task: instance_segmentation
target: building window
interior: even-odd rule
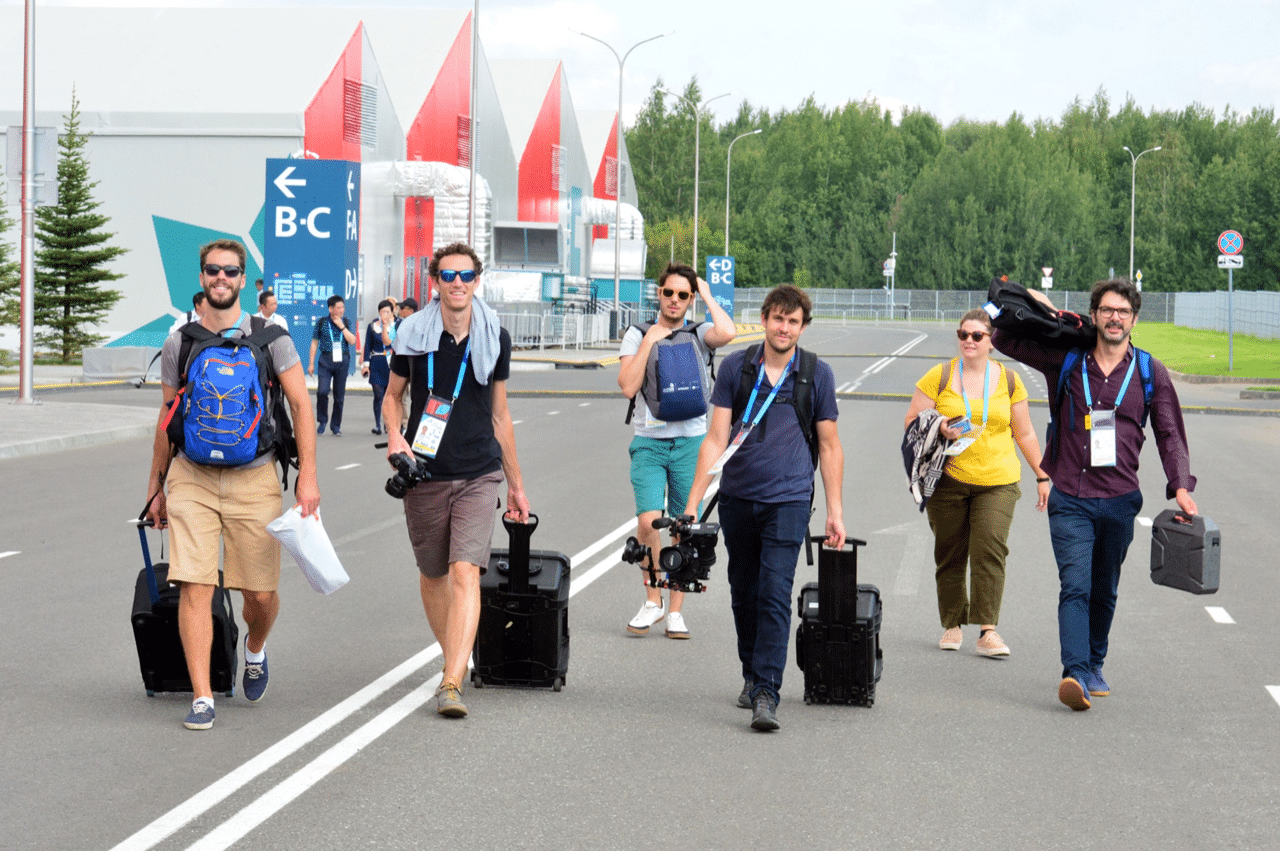
[[[461,167],[470,167],[472,154],[471,119],[470,115],[458,114],[457,119],[457,164]]]
[[[605,196],[617,198],[619,193],[618,168],[618,160],[614,157],[606,157],[605,166]]]
[[[553,145],[551,152],[552,156],[551,169],[552,182],[551,189],[558,192],[562,190],[562,180],[564,172],[565,148],[558,145]]]
[[[343,115],[344,141],[348,143],[357,143],[367,147],[375,147],[377,140],[377,91],[375,87],[364,84],[358,80],[344,79]]]

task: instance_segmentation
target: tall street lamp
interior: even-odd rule
[[[733,145],[739,140],[743,138],[761,133],[763,129],[757,129],[740,135],[733,139],[730,143],[728,147],[726,171],[726,203],[725,226],[725,247],[724,251],[725,257],[729,255],[730,200],[729,188],[730,184],[731,158]]]
[[[658,90],[680,99],[694,111],[695,125],[695,164],[694,209],[692,259],[691,266],[697,271],[697,252],[699,221],[699,176],[700,154],[700,122],[701,110],[714,100],[728,96],[732,93],[727,92],[708,99],[696,105],[683,96],[667,90]]]
[[[613,54],[618,63],[618,100],[615,163],[615,211],[614,234],[615,252],[614,275],[614,304],[615,322],[620,321],[620,262],[621,220],[622,164],[623,129],[622,125],[623,103],[623,70],[626,60],[634,48],[672,33],[659,34],[636,43],[621,56],[610,44],[594,36],[578,31],[572,31],[606,46]]]
[[[1136,162],[1143,154],[1162,150],[1162,145],[1141,152],[1135,156],[1131,149],[1127,146],[1122,147],[1130,155],[1132,168],[1131,173],[1131,212],[1130,235],[1129,270],[1129,280],[1133,282],[1134,268],[1134,231],[1136,200]]]

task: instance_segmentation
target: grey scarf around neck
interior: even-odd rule
[[[469,333],[471,349],[470,360],[478,384],[487,385],[500,355],[500,323],[496,312],[479,297],[473,297]],[[398,329],[393,345],[394,354],[409,356],[420,356],[436,351],[444,328],[439,298],[437,295],[421,310],[404,319]]]

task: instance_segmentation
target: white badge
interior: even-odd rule
[[[1114,410],[1096,410],[1088,413],[1088,424],[1092,467],[1114,467],[1116,463],[1116,422]]]
[[[332,343],[332,361],[337,363],[342,361],[343,351],[342,343],[340,341]]]
[[[746,425],[740,431],[709,470],[709,474],[714,475],[721,472],[726,462],[736,453],[752,430],[754,425]]]
[[[422,415],[419,427],[412,444],[413,452],[433,459],[437,455],[453,404],[448,400],[433,395],[428,398],[426,407]]]
[[[957,417],[948,422],[948,425],[962,429],[962,436],[953,441],[943,453],[948,456],[958,456],[974,444],[985,428],[985,424],[974,424],[962,417]]]

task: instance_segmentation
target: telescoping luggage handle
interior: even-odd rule
[[[810,535],[808,541],[819,546],[818,576],[819,596],[819,619],[824,623],[851,626],[855,620],[858,576],[857,565],[857,547],[867,545],[862,539],[846,538],[845,545],[838,549],[823,546],[825,535]]]
[[[538,518],[536,514],[530,513],[526,522],[516,522],[503,515],[502,522],[509,535],[509,552],[507,564],[498,564],[499,573],[509,575],[511,565],[523,564],[528,566],[527,576],[533,576],[541,571],[541,562],[535,565],[531,564],[530,553],[530,539],[538,524]]]
[[[145,508],[143,514],[138,517],[137,526],[140,539],[146,573],[148,589],[151,601],[153,607],[159,603],[160,598],[157,580],[149,551],[149,547],[146,535],[146,528],[155,525],[145,517]]]

